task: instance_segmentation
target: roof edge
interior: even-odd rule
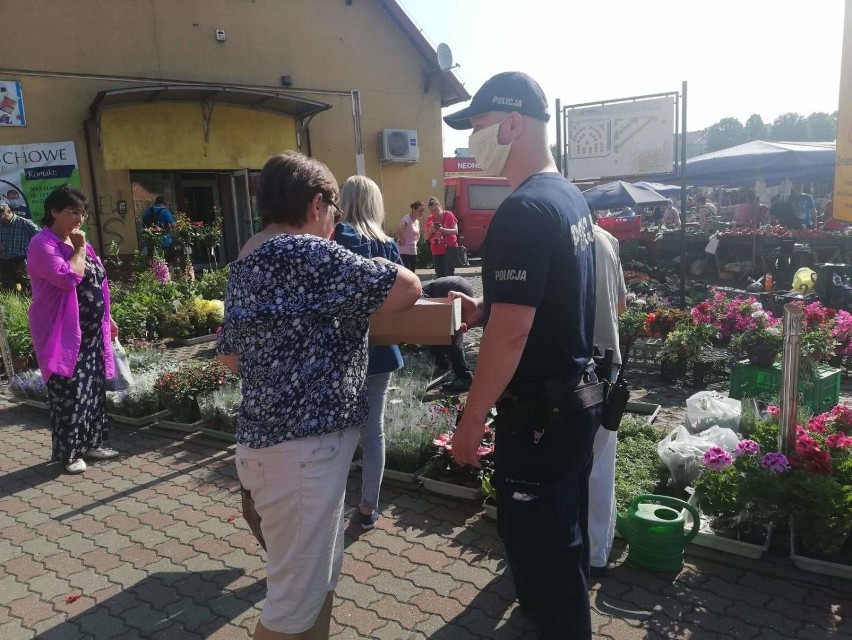
[[[417,27],[399,3],[395,0],[378,0],[379,4],[383,7],[404,34],[428,63],[437,65],[437,52]],[[470,100],[471,96],[466,90],[459,79],[452,70],[441,72],[441,107],[447,107]]]

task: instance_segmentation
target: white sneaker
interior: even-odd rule
[[[91,459],[100,460],[106,460],[114,458],[118,456],[119,452],[113,449],[106,447],[97,447],[99,448],[88,451],[85,455]]]
[[[73,474],[79,474],[84,472],[88,468],[85,462],[82,458],[78,458],[72,462],[65,465],[65,469],[68,473]]]

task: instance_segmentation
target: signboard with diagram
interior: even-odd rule
[[[663,174],[672,172],[674,148],[675,103],[673,95],[660,98],[582,105],[566,108],[566,141],[567,175],[572,180],[582,180],[650,174]]]
[[[0,201],[7,203],[16,214],[39,223],[44,216],[44,202],[48,195],[57,187],[67,183],[77,188],[81,186],[74,141],[4,146],[0,146]]]
[[[4,126],[21,127],[26,126],[26,122],[22,89],[20,82],[12,81],[0,80],[0,126]]]

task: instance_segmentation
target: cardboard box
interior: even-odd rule
[[[419,299],[413,308],[406,311],[394,314],[373,315],[370,320],[369,341],[371,345],[386,345],[402,343],[425,345],[449,345],[461,325],[461,299],[450,301],[446,298]]]

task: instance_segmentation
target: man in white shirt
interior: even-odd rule
[[[594,444],[594,460],[589,483],[589,507],[588,528],[590,547],[590,569],[592,575],[602,575],[606,569],[614,538],[616,515],[614,486],[617,436],[616,432],[600,427],[596,434]],[[596,288],[595,345],[603,352],[607,349],[613,349],[613,381],[617,376],[621,363],[618,322],[618,316],[626,310],[626,288],[619,256],[619,241],[606,231],[594,224]]]

